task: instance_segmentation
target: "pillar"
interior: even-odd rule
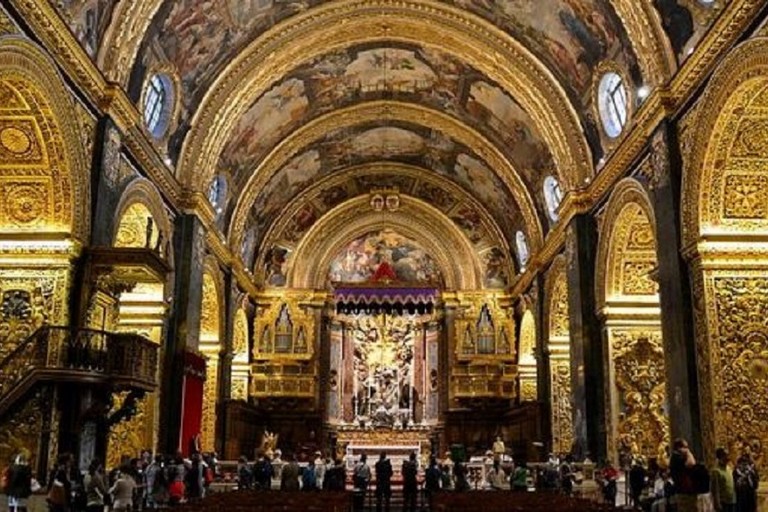
[[[694,453],[702,454],[695,345],[690,280],[687,266],[681,255],[681,206],[682,160],[675,130],[669,123],[663,123],[652,138],[650,192],[656,223],[656,239],[662,331],[666,365],[668,408],[671,413],[670,424],[672,440],[679,437],[687,439]]]
[[[571,378],[573,401],[574,446],[572,452],[578,460],[588,454],[591,459],[603,460],[606,455],[606,420],[604,398],[605,383],[603,365],[605,348],[601,334],[600,324],[595,312],[595,269],[598,234],[595,220],[590,214],[580,214],[573,218],[568,227],[566,246],[569,307]]]
[[[202,224],[196,216],[183,214],[176,218],[173,240],[175,259],[175,285],[166,334],[162,366],[159,449],[163,453],[174,453],[182,446],[180,437],[182,425],[185,375],[185,352],[198,349],[203,277],[203,268],[205,252],[205,232]]]

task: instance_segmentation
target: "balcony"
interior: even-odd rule
[[[0,416],[38,382],[45,381],[70,382],[82,382],[110,386],[116,389],[126,389],[152,391],[157,387],[157,370],[159,345],[137,334],[119,333],[55,326],[43,326],[0,362],[0,375],[4,375],[0,383]]]

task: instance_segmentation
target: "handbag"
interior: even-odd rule
[[[65,506],[67,501],[66,498],[66,490],[64,484],[58,480],[54,480],[52,485],[48,492],[47,499],[48,503],[54,506]]]

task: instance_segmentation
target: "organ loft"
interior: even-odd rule
[[[265,446],[307,462],[317,452],[352,460],[386,450],[397,466],[414,451],[423,465],[431,456],[473,459],[490,451],[498,457],[544,463],[551,454],[620,467],[633,459],[666,463],[674,439],[685,439],[697,460],[713,468],[718,447],[753,462],[759,473],[768,470],[768,8],[763,0],[318,1],[224,0],[6,0],[0,6],[0,459],[4,466],[23,452],[37,475],[45,475],[63,452],[84,472],[95,457],[111,468],[142,453],[217,452],[220,462],[255,457]],[[758,488],[760,510],[767,510],[768,486]]]

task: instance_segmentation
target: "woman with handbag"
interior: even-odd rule
[[[72,454],[65,453],[58,456],[56,465],[51,472],[51,476],[48,481],[48,488],[47,501],[50,512],[69,512],[71,507],[72,487],[72,483],[69,476],[73,461]]]
[[[103,467],[98,459],[94,459],[89,466],[87,475],[84,480],[84,487],[86,495],[86,512],[103,512],[105,506],[109,504],[108,494],[105,482],[104,483]]]

